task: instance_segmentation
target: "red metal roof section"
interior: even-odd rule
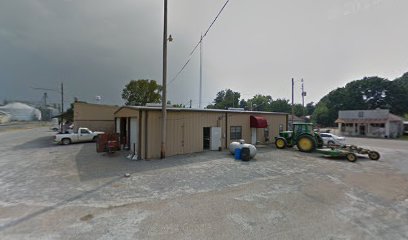
[[[267,120],[263,117],[259,116],[255,116],[251,115],[250,118],[250,127],[253,128],[267,128]]]

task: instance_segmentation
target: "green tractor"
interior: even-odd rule
[[[293,123],[293,131],[284,131],[279,133],[279,137],[275,137],[275,144],[278,149],[283,149],[287,147],[292,147],[296,145],[299,150],[303,152],[312,152],[317,148],[321,148],[323,145],[323,141],[319,134],[313,130],[313,125],[310,123]]]

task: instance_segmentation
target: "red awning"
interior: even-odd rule
[[[267,128],[267,121],[264,117],[256,116],[251,115],[250,118],[250,127],[253,128]]]

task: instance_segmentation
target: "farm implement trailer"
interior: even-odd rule
[[[374,151],[367,149],[355,146],[356,145],[342,145],[338,146],[333,146],[330,148],[316,149],[316,152],[320,153],[327,157],[331,157],[335,158],[340,157],[346,157],[347,161],[354,162],[358,159],[358,155],[368,155],[368,157],[372,160],[377,160],[380,158],[380,154],[376,151]]]

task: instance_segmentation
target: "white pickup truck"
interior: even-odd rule
[[[87,142],[96,141],[98,137],[98,135],[103,134],[105,133],[103,132],[94,132],[90,130],[87,128],[79,128],[77,133],[59,133],[54,136],[54,142],[58,143],[59,144],[67,145],[72,143],[83,142]]]

